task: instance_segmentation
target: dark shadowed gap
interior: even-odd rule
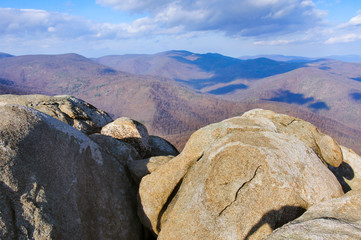
[[[247,89],[248,87],[247,85],[243,84],[232,84],[234,85],[230,85],[213,90],[209,91],[208,92],[208,93],[217,95],[221,95],[229,93],[239,89]]]

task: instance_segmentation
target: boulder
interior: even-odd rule
[[[138,219],[136,211],[136,189],[132,184],[125,169],[116,159],[101,148],[86,135],[64,123],[36,110],[25,106],[0,104],[0,239],[142,239],[142,227]]]
[[[89,135],[90,138],[106,151],[115,158],[124,166],[130,161],[141,159],[140,155],[138,153],[133,146],[127,143],[118,140],[109,136],[104,135],[97,133]]]
[[[342,146],[341,147],[343,155],[343,162],[340,166],[336,168],[334,167],[330,167],[330,169],[335,175],[341,184],[345,193],[351,190],[357,190],[361,189],[361,157],[352,150],[346,147]]]
[[[156,136],[150,136],[149,139],[149,144],[151,148],[151,155],[152,157],[157,156],[166,156],[170,155],[172,156],[176,156],[180,153],[178,151],[171,143],[164,139],[160,137]]]
[[[111,122],[112,118],[105,112],[96,108],[90,104],[80,99],[70,96],[65,95],[61,96],[54,96],[54,97],[42,95],[0,95],[0,102],[11,104],[15,104],[27,106],[36,109],[72,126],[82,132],[88,134],[99,132],[103,126]]]
[[[278,130],[278,122],[264,116],[262,110],[258,110],[260,117],[254,112],[252,118],[248,112],[244,116],[232,118],[203,128],[193,134],[180,154],[166,163],[160,166],[154,171],[142,178],[139,189],[139,215],[144,225],[151,229],[158,235],[158,239],[261,239],[270,234],[273,230],[298,217],[311,206],[319,202],[341,196],[343,192],[339,182],[311,147],[296,134],[290,134]]]
[[[309,239],[340,240],[338,239],[347,240],[361,239],[361,190],[353,190],[342,196],[342,197],[319,203],[308,209],[302,216],[278,229],[274,231],[271,235],[266,238],[268,240],[301,239]]]
[[[126,117],[121,117],[110,123],[104,126],[101,131],[101,134],[113,137],[120,140],[130,144],[136,149],[141,157],[144,158],[150,154],[151,150],[149,143],[149,136],[146,127],[142,124],[136,121]]]

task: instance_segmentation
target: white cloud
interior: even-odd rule
[[[255,40],[254,45],[267,45],[271,46],[280,45],[287,45],[295,42],[295,40],[293,39],[278,39],[280,40],[264,41],[256,41]]]
[[[356,34],[354,33],[349,33],[347,34],[341,35],[329,38],[327,41],[324,42],[327,44],[344,43],[354,42],[360,40],[361,40],[361,33]]]
[[[354,17],[351,18],[348,22],[340,24],[334,28],[330,29],[330,33],[328,38],[325,42],[326,44],[347,43],[353,42],[361,40],[361,15],[360,13]]]
[[[220,0],[124,0],[97,0],[97,3],[125,11],[142,12],[148,13],[149,20],[161,27],[166,28],[177,28],[186,31],[207,31],[214,30],[224,32],[229,35],[240,36],[254,36],[271,34],[276,33],[287,33],[306,29],[318,23],[325,13],[317,10],[311,0],[230,0],[226,1]]]

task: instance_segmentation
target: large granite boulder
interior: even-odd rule
[[[136,190],[132,184],[125,169],[116,159],[101,148],[84,134],[66,124],[36,110],[25,106],[0,104],[0,239],[128,239],[142,239],[142,227],[138,219],[136,211]]]
[[[281,127],[279,122],[267,116],[273,112],[258,110],[247,113],[243,116],[229,119],[222,122],[210,125],[195,132],[188,141],[183,151],[176,157],[158,167],[151,173],[142,178],[139,189],[139,213],[144,225],[153,230],[160,240],[166,239],[261,239],[270,234],[273,230],[298,217],[311,206],[322,201],[341,196],[343,192],[340,184],[324,163],[324,154],[322,149],[313,149],[314,145],[308,136],[314,136],[315,132],[309,133],[307,128],[289,131],[280,131],[299,120],[287,122],[286,126]],[[337,151],[327,156],[327,160],[333,161],[339,157]]]
[[[352,150],[346,147],[342,146],[341,147],[343,155],[343,163],[338,167],[330,167],[330,169],[335,175],[341,184],[345,193],[351,190],[357,190],[361,189],[361,157]]]
[[[99,132],[103,126],[111,122],[112,118],[105,112],[96,108],[90,104],[80,99],[70,96],[64,95],[60,96],[30,95],[0,95],[0,102],[5,103],[22,105],[30,107],[47,114],[55,118],[72,126],[82,132],[88,134]]]
[[[150,155],[151,149],[149,142],[149,135],[146,127],[142,124],[136,121],[126,117],[121,117],[110,123],[104,126],[101,130],[101,134],[109,136],[128,143],[134,147],[138,151],[139,155],[143,158]]]
[[[361,239],[361,190],[353,190],[341,197],[320,203],[313,206],[300,217],[286,225],[274,231],[271,235],[266,238],[267,240],[306,239],[333,240],[350,240]]]

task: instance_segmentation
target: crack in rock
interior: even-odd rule
[[[245,182],[240,186],[236,192],[234,199],[234,200],[221,210],[219,214],[218,215],[218,216],[222,215],[222,213],[236,201],[238,197],[238,195],[241,189],[247,184],[253,180],[256,176],[258,170],[261,166],[261,165],[257,167],[255,171],[253,177],[252,175],[251,179]]]

